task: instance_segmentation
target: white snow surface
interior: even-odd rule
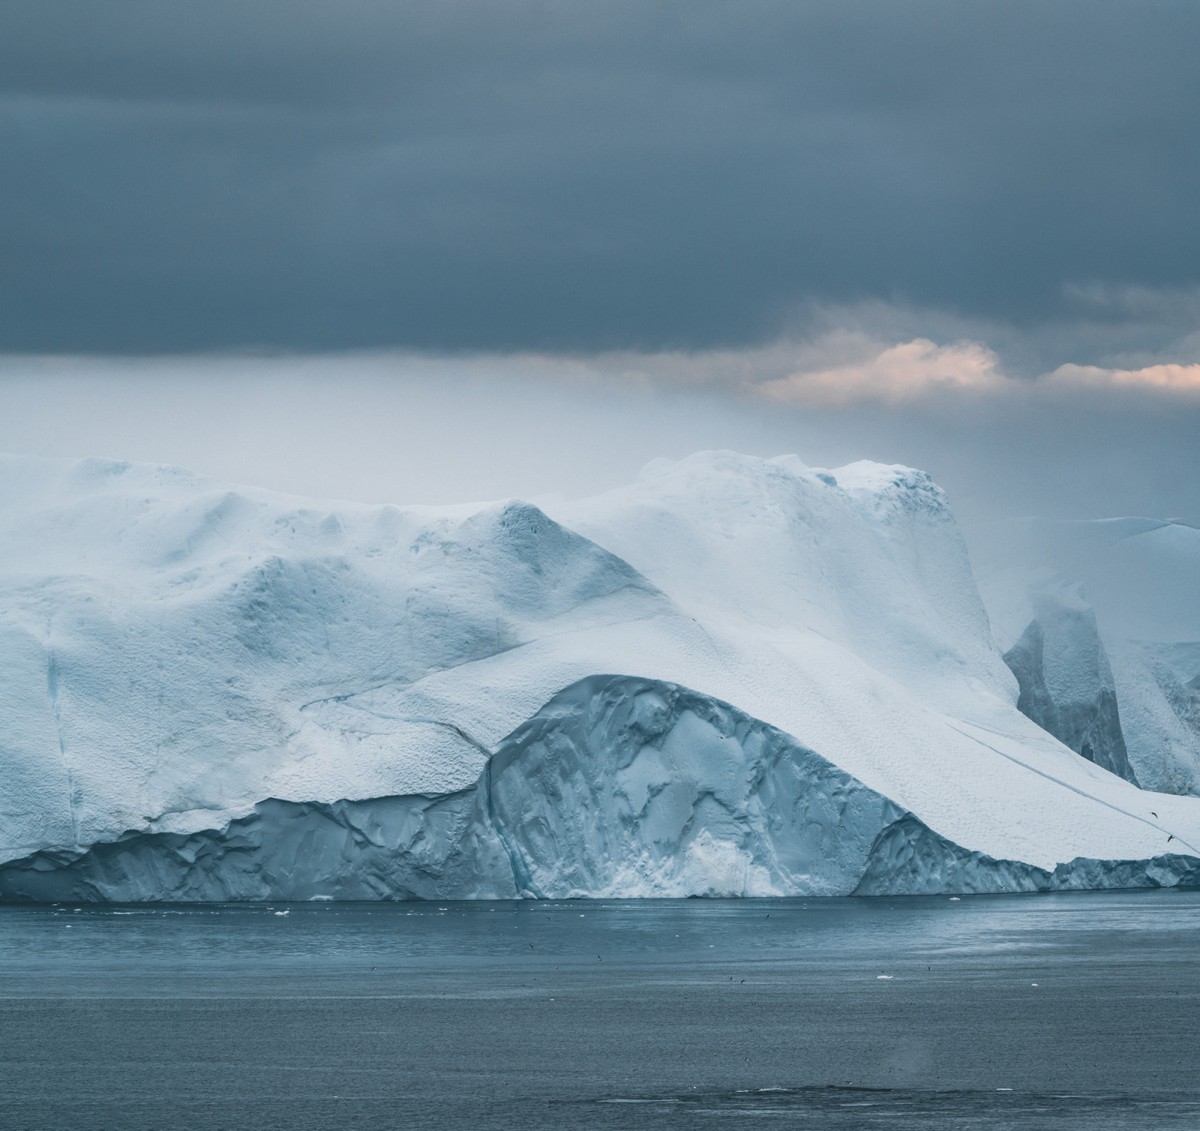
[[[995,646],[961,538],[940,489],[922,472],[867,463],[821,472],[790,456],[770,461],[717,451],[653,465],[631,486],[543,511],[520,501],[435,509],[320,502],[216,483],[175,468],[0,456],[0,863],[45,848],[86,847],[132,830],[181,832],[220,828],[266,798],[323,802],[457,791],[475,782],[496,745],[564,688],[599,673],[667,681],[723,701],[787,733],[966,849],[1048,868],[1077,857],[1139,860],[1200,845],[1200,799],[1146,793],[1073,754],[1015,710],[1016,685]]]

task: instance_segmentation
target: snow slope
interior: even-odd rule
[[[1073,753],[1016,710],[1017,684],[994,645],[960,537],[941,491],[921,472],[863,463],[825,473],[795,461],[709,453],[653,466],[630,487],[544,511],[520,502],[446,508],[380,507],[315,502],[218,484],[172,468],[0,458],[0,866],[0,895],[47,894],[56,875],[70,890],[107,898],[335,895],[661,894],[852,891],[871,874],[871,890],[937,890],[952,882],[985,891],[1083,861],[1156,861],[1200,846],[1200,799],[1148,794]],[[629,713],[648,693],[663,696],[670,725],[648,730]],[[1176,882],[1187,868],[1145,865],[1136,882]],[[1071,872],[1066,884],[1134,874],[1091,865]],[[973,864],[943,871],[936,861],[952,851]]]

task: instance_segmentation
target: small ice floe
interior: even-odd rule
[[[1038,988],[1039,984],[1035,982],[1031,982],[1031,987]]]
[[[881,974],[877,976],[877,980],[894,980],[894,976],[885,974]]]
[[[273,916],[279,917],[286,916],[290,914],[290,910],[277,910],[273,912]]]
[[[954,902],[961,901],[961,898],[956,896],[949,897],[949,901]]]

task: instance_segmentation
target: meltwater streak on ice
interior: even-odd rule
[[[1016,710],[1016,683],[993,644],[962,542],[941,491],[920,471],[862,463],[830,472],[723,452],[658,465],[634,486],[544,512],[523,502],[453,508],[377,507],[313,502],[213,483],[171,468],[0,458],[0,683],[5,730],[0,818],[0,864],[25,859],[22,881],[50,874],[90,846],[110,863],[93,898],[172,897],[177,872],[237,869],[233,841],[266,807],[296,807],[336,826],[358,805],[370,812],[366,825],[353,818],[321,861],[335,893],[363,876],[363,853],[418,843],[430,814],[476,844],[437,896],[509,894],[478,861],[505,860],[484,843],[511,831],[451,809],[481,782],[490,759],[537,731],[552,749],[560,696],[603,676],[609,691],[655,684],[704,704],[631,751],[636,774],[613,818],[652,854],[615,862],[627,872],[580,886],[572,874],[598,876],[582,858],[531,886],[543,894],[751,894],[769,891],[854,890],[843,857],[768,838],[777,861],[833,859],[838,874],[784,866],[802,881],[789,888],[747,847],[754,788],[709,789],[734,771],[756,782],[758,742],[720,753],[728,727],[771,729],[835,769],[840,788],[869,791],[894,807],[889,854],[900,831],[925,828],[927,845],[1046,872],[1077,859],[1099,863],[1075,872],[1073,882],[1130,882],[1102,862],[1139,862],[1148,882],[1180,882],[1188,867],[1175,842],[1200,843],[1200,799],[1149,794],[1081,759]],[[628,767],[592,733],[577,780],[608,790]],[[703,761],[689,765],[682,745],[663,763],[661,745],[689,730],[694,715],[716,734]],[[521,807],[532,863],[560,858],[534,842],[556,813]],[[1003,756],[961,733],[963,726],[1002,735]],[[395,874],[367,896],[405,895],[410,878]],[[249,898],[283,892],[264,868]],[[607,698],[568,711],[614,718]],[[313,885],[298,857],[286,883]],[[579,801],[568,788],[556,801],[566,812]],[[141,851],[152,842],[170,850],[150,861]],[[916,876],[920,891],[939,882],[937,873]],[[906,884],[922,859],[910,853]]]
[[[753,1117],[828,1128],[973,1127],[1105,1131],[1195,1127],[1200,1097],[1189,1036],[1200,999],[1200,892],[1015,897],[686,901],[59,907],[0,907],[0,1072],[0,1124],[30,1130],[118,1126],[134,1131],[165,1126],[286,1128],[497,1127],[724,1127]]]
[[[958,727],[954,727],[961,733],[985,746],[990,750],[1008,759],[1073,792],[1080,792],[1077,788],[1069,783],[1023,762],[1019,759],[985,742]],[[1141,821],[1160,833],[1166,831],[1157,820],[1152,820],[1139,813],[1113,806],[1114,810],[1127,817]],[[1200,857],[1200,850],[1194,844],[1174,835],[1173,840],[1178,841],[1180,847]]]

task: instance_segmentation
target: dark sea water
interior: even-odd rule
[[[16,1129],[327,1128],[874,1128],[1200,1129],[1200,893],[1166,892],[869,900],[0,907],[0,1128]]]

